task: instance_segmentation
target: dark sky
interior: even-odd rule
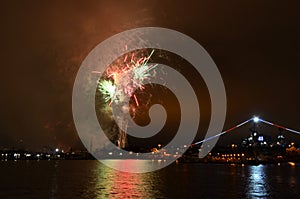
[[[80,142],[74,127],[71,108],[73,83],[78,69],[82,61],[93,48],[102,41],[115,34],[128,29],[146,26],[158,26],[172,29],[185,33],[199,42],[209,53],[217,65],[223,77],[226,89],[228,102],[227,118],[224,128],[228,128],[256,114],[264,118],[295,129],[300,129],[299,115],[300,109],[300,94],[299,90],[300,82],[300,14],[298,1],[276,3],[270,0],[264,1],[259,0],[247,1],[194,1],[161,1],[137,0],[135,1],[120,1],[116,4],[109,1],[9,1],[1,3],[0,13],[1,29],[0,35],[1,41],[1,82],[0,86],[2,93],[0,99],[1,110],[0,141],[0,147],[22,146],[28,148],[39,148],[43,146],[80,147]],[[221,139],[221,141],[228,141],[228,136]],[[238,140],[239,136],[229,138],[234,138]]]

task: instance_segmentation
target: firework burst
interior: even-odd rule
[[[104,96],[105,102],[107,102],[113,99],[115,95],[116,89],[116,85],[110,80],[101,80],[103,81],[98,81],[98,89],[105,97]]]
[[[140,100],[135,93],[138,88],[141,92],[146,88],[143,86],[146,80],[150,80],[150,78],[155,76],[155,69],[158,64],[150,64],[149,61],[154,52],[154,50],[147,56],[141,56],[137,57],[134,53],[127,55],[121,61],[121,59],[117,61],[107,69],[105,73],[98,81],[97,90],[101,93],[106,104],[103,108],[106,107],[110,109],[113,102],[114,103],[122,105],[128,98],[132,98],[137,106],[135,107],[140,107]],[[120,148],[125,148],[127,140],[126,137],[126,133],[120,129],[127,129],[128,122],[125,118],[121,118],[121,124],[122,128],[119,128],[118,137],[117,143]],[[135,118],[135,111],[136,109],[133,105],[129,105],[132,113],[132,117]],[[129,110],[123,108],[122,111],[128,113]],[[93,73],[98,73],[97,71],[93,71]]]
[[[129,61],[127,54],[125,57],[123,63],[116,67],[110,67],[106,72],[106,77],[102,80],[98,80],[98,89],[103,95],[106,102],[110,104],[114,101],[115,102],[121,101],[125,97],[122,95],[126,95],[130,97],[134,97],[137,106],[139,105],[137,97],[134,93],[136,89],[144,90],[143,82],[155,74],[150,72],[153,71],[158,64],[148,64],[149,59],[150,59],[154,52],[154,50],[152,50],[149,56],[139,58],[135,58],[135,54],[133,52]]]

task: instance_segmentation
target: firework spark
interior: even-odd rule
[[[158,64],[150,64],[148,63],[150,59],[154,52],[154,50],[152,50],[149,56],[138,57],[133,53],[125,55],[124,59],[111,66],[107,69],[105,74],[103,74],[102,78],[98,80],[98,91],[102,93],[103,96],[106,103],[106,107],[111,107],[111,103],[118,103],[122,104],[126,99],[133,97],[134,100],[137,107],[141,106],[135,92],[138,88],[140,91],[144,91],[144,86],[145,80],[149,80],[150,78],[156,76],[154,71],[157,65]],[[126,132],[121,130],[122,129],[127,128],[128,122],[126,119],[122,118],[121,126],[122,126],[119,130],[119,136],[117,141],[119,148],[124,148],[126,145]],[[132,117],[135,118],[135,107],[132,105],[130,105],[133,114]],[[129,111],[124,109],[123,112],[127,112]],[[97,73],[97,71],[93,71],[93,73]]]
[[[103,81],[98,81],[98,88],[101,93],[103,93],[105,101],[107,102],[113,99],[115,95],[116,91],[116,86],[112,81],[108,80],[101,80]]]
[[[128,55],[126,55],[121,66],[116,67],[112,67],[107,70],[107,77],[103,80],[98,80],[98,89],[104,96],[105,101],[110,103],[115,100],[122,99],[125,97],[121,96],[125,94],[130,97],[134,96],[137,106],[138,102],[136,95],[133,95],[136,89],[144,90],[143,83],[144,81],[152,76],[151,72],[158,64],[152,65],[154,64],[148,64],[149,59],[150,59],[154,52],[154,50],[152,50],[149,56],[143,57],[136,59],[134,53],[131,54],[130,62],[127,63],[128,59]]]

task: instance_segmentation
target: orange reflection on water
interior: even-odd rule
[[[98,178],[96,186],[96,194],[97,198],[153,198],[153,189],[149,180],[152,174],[150,173],[138,174],[140,173],[131,173],[121,172],[110,168],[99,163],[97,170],[96,169]],[[121,164],[127,167],[132,165],[136,161],[128,160],[111,160],[116,164]]]

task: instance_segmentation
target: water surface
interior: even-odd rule
[[[165,168],[155,172],[140,174],[136,174],[119,172],[109,168],[95,160],[61,160],[57,161],[0,161],[0,168],[1,175],[0,182],[0,198],[92,198],[181,198],[292,198],[300,198],[300,165],[293,166],[289,165],[265,165],[253,166],[247,165],[197,164],[173,164]]]

